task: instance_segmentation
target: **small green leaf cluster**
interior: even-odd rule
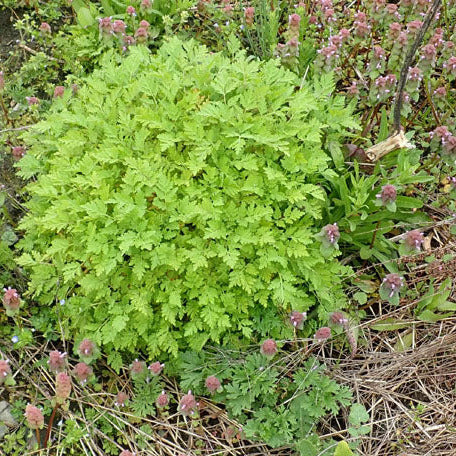
[[[349,420],[350,426],[348,429],[348,431],[352,437],[358,437],[366,434],[370,432],[371,426],[365,423],[370,419],[369,415],[366,409],[362,404],[358,403],[354,403],[351,407],[349,416]]]
[[[343,308],[345,300],[340,284],[347,269],[336,262],[335,254],[323,258],[316,237],[321,228],[326,195],[321,183],[336,177],[325,150],[327,137],[341,142],[346,129],[357,125],[341,98],[331,96],[334,86],[330,75],[299,87],[299,78],[274,61],[258,62],[240,52],[232,59],[210,52],[193,41],[183,42],[174,37],[152,57],[145,48],[132,49],[130,55],[123,59],[113,53],[106,55],[103,64],[73,97],[67,90],[62,98],[56,99],[48,117],[25,136],[30,150],[19,164],[21,177],[35,179],[29,186],[28,214],[22,219],[21,263],[30,273],[30,293],[44,306],[66,299],[60,310],[74,335],[83,334],[104,345],[106,351],[144,349],[152,356],[164,351],[175,355],[181,347],[201,348],[207,341],[222,342],[232,337],[251,337],[253,332],[252,315],[260,309],[272,309],[277,313],[314,308],[323,319],[329,311]]]
[[[397,264],[389,260],[397,255],[398,246],[389,239],[391,231],[398,228],[405,234],[411,228],[424,225],[431,219],[424,212],[417,210],[423,207],[423,202],[422,198],[407,196],[419,186],[432,181],[433,177],[424,171],[420,170],[420,150],[414,149],[394,153],[389,157],[384,158],[381,167],[378,162],[371,173],[355,161],[351,170],[347,170],[331,182],[331,189],[329,193],[327,213],[330,219],[338,222],[341,234],[340,241],[342,250],[347,253],[358,252],[362,260],[372,259],[382,262],[387,270],[392,273],[398,272]],[[394,203],[394,210],[386,205],[379,204],[377,195],[381,192],[382,187],[392,183],[396,186],[398,195]]]
[[[155,403],[157,398],[163,389],[163,385],[160,381],[159,377],[152,377],[145,381],[134,381],[134,400],[131,401],[131,408],[135,415],[139,417],[145,417],[149,415],[156,415],[156,410]]]
[[[334,455],[335,456],[353,456],[354,454],[351,450],[347,442],[343,441],[339,442],[335,450]]]
[[[418,302],[415,311],[417,318],[422,321],[430,323],[434,323],[453,316],[456,309],[456,305],[454,302],[448,301],[452,291],[451,283],[451,279],[448,278],[442,282],[438,289],[435,289],[434,284],[431,282],[428,290]]]
[[[212,355],[206,350],[199,353],[189,352],[181,354],[175,368],[175,373],[181,377],[181,390],[190,388],[198,394],[208,394],[203,381],[210,375],[216,375],[224,387],[213,395],[213,400],[223,403],[230,415],[243,425],[243,431],[246,437],[267,443],[273,447],[288,446],[299,450],[301,454],[309,456],[318,454],[324,446],[332,443],[320,441],[314,427],[324,416],[337,414],[341,406],[348,406],[351,401],[351,393],[347,387],[339,385],[325,374],[325,366],[313,358],[306,359],[290,375],[282,360],[272,363],[264,356],[257,352],[237,356],[231,350],[228,356],[222,356],[220,352]]]

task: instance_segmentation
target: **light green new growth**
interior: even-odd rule
[[[125,59],[110,53],[73,99],[69,92],[55,102],[48,119],[39,123],[28,136],[29,152],[20,163],[22,177],[37,177],[29,186],[28,214],[20,224],[26,235],[20,243],[23,253],[20,262],[31,273],[30,292],[41,304],[49,305],[64,297],[67,303],[58,309],[68,319],[71,330],[104,345],[104,351],[146,349],[151,356],[163,351],[175,354],[181,346],[199,350],[208,340],[223,342],[226,338],[252,335],[252,310],[267,307],[285,311],[296,309],[303,311],[317,304],[320,317],[344,305],[339,279],[347,271],[332,257],[324,258],[315,237],[322,227],[321,215],[326,196],[323,186],[334,176],[325,143],[342,142],[346,129],[356,126],[342,98],[330,96],[335,87],[329,75],[298,90],[301,80],[274,61],[258,62],[239,52],[232,59],[211,53],[193,41],[183,42],[175,38],[164,45],[155,57],[139,46]]]

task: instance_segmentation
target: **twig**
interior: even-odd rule
[[[380,226],[380,220],[379,220],[376,225],[375,229],[373,233],[372,240],[370,244],[369,249],[372,249],[374,245],[375,241],[379,226]]]
[[[377,161],[382,157],[392,151],[401,148],[412,148],[414,147],[406,138],[403,130],[401,130],[396,134],[389,137],[385,140],[379,143],[372,146],[366,150],[366,154],[368,159],[373,162]]]
[[[3,133],[13,131],[19,131],[28,129],[32,127],[34,125],[25,125],[27,126],[23,126],[14,128],[4,129],[5,130],[0,130],[0,134]]]
[[[405,58],[401,71],[397,90],[395,100],[393,119],[394,119],[394,131],[397,133],[401,131],[401,111],[403,100],[403,92],[406,82],[409,68],[415,55],[415,54],[423,39],[425,34],[429,27],[435,15],[441,4],[441,0],[434,0],[432,5],[427,14],[422,26],[417,35]]]
[[[31,48],[24,44],[20,43],[19,42],[18,47],[19,47],[31,53],[31,54],[36,55],[40,53],[40,52],[37,51]],[[41,53],[44,54],[49,60],[54,61],[60,63],[65,63],[65,62],[56,58],[43,53],[42,51]]]
[[[419,228],[424,231],[425,231],[433,229],[440,226],[456,223],[456,217],[451,217],[450,219],[442,220],[435,223],[427,227],[426,226]],[[403,239],[406,235],[406,233],[402,233],[404,234],[397,235],[393,237],[389,238],[389,241],[394,242]]]
[[[368,116],[366,120],[366,124],[363,129],[361,135],[362,137],[366,136],[366,135],[372,127],[374,122],[374,119],[378,112],[380,108],[380,104],[377,104]]]
[[[419,114],[427,102],[429,100],[425,99],[415,111],[415,112],[412,118],[407,121],[407,127],[410,126]]]
[[[362,74],[356,66],[352,66],[352,68],[358,77],[359,79],[366,89],[370,88],[369,87]]]

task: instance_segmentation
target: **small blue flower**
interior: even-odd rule
[[[59,301],[61,306],[63,306],[65,303],[66,302],[65,299],[62,299]]]
[[[15,344],[19,341],[19,337],[16,335],[12,337],[11,341]]]

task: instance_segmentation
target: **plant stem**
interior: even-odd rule
[[[372,249],[374,245],[378,229],[380,224],[380,220],[379,220],[376,225],[373,235],[371,243],[369,247],[369,249]]]
[[[3,133],[13,131],[18,131],[25,130],[31,127],[33,125],[27,125],[23,126],[15,128],[11,128],[0,130],[0,134]]]
[[[4,103],[3,97],[0,93],[0,104],[5,118],[6,124],[9,124],[10,122],[10,120],[8,116],[8,111]]]
[[[371,113],[368,117],[365,125],[361,134],[362,137],[365,137],[368,132],[370,131],[373,126],[373,124],[375,121],[375,117],[377,114],[380,108],[381,104],[376,104]]]
[[[49,439],[52,427],[56,412],[59,406],[60,405],[56,404],[53,409],[48,425],[46,433],[45,438],[43,445],[43,448],[47,448],[47,444]]]
[[[407,126],[408,126],[412,125],[417,116],[421,113],[423,108],[429,100],[425,99],[418,108],[415,112],[413,116],[410,120],[408,120]]]
[[[38,446],[38,450],[42,449],[41,448],[40,441],[40,433],[38,428],[35,429],[36,433],[36,438]]]
[[[12,226],[16,226],[16,225],[5,206],[2,207],[3,211],[2,212],[6,219],[8,219],[8,220]]]
[[[429,102],[429,104],[431,108],[431,110],[437,124],[437,125],[441,125],[441,122],[437,113],[435,109],[435,107],[432,101],[428,88],[425,83],[423,85],[426,96]]]

